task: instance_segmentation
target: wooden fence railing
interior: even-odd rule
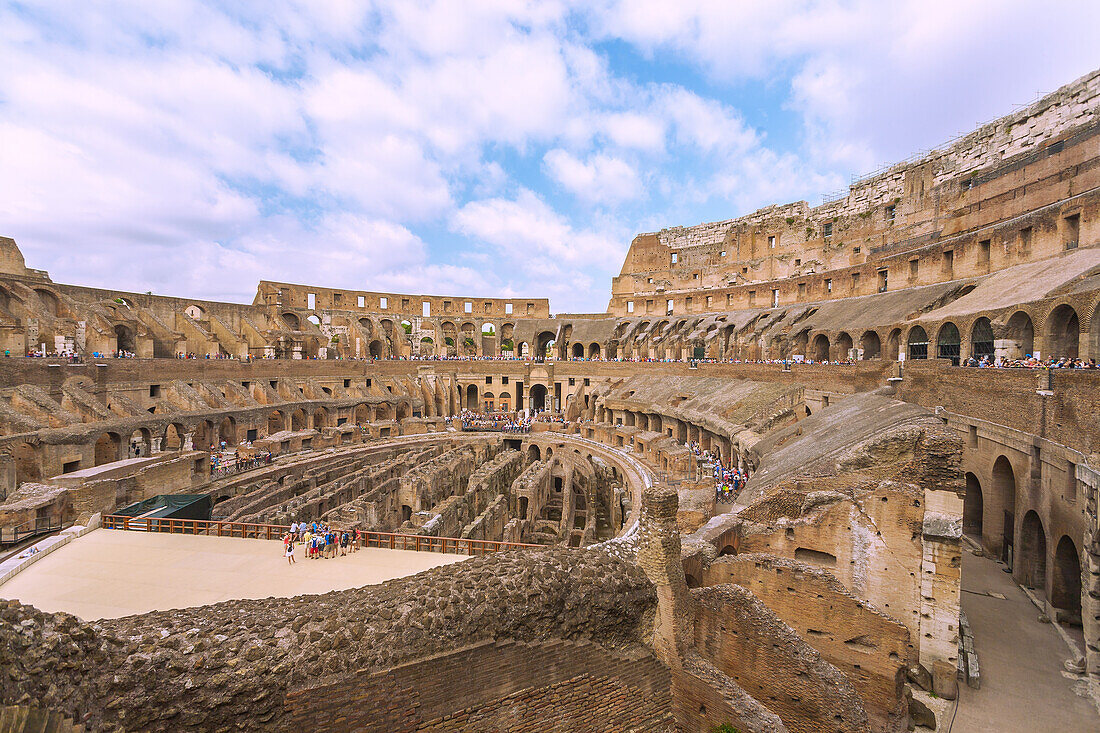
[[[289,526],[212,520],[157,518],[139,518],[117,515],[106,515],[102,520],[102,528],[136,531],[147,531],[258,539],[279,539],[289,530]],[[544,549],[544,545],[485,540],[367,531],[361,531],[365,547],[472,555],[479,555],[503,550],[518,549]]]

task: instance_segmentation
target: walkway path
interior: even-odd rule
[[[157,610],[204,605],[230,599],[280,597],[320,593],[378,583],[467,558],[461,555],[366,548],[345,557],[323,560],[306,560],[300,546],[293,567],[283,558],[281,541],[138,532],[99,529],[49,554],[0,587],[0,598],[17,599],[46,611],[66,611],[86,620],[111,618]]]
[[[1001,733],[1051,731],[1062,733],[1096,733],[1100,728],[1100,715],[1090,700],[1076,693],[1077,678],[1064,672],[1063,662],[1071,656],[1069,650],[1052,625],[1038,622],[1039,611],[1016,585],[1000,564],[963,549],[962,604],[973,629],[981,674],[981,690],[973,690],[962,683],[959,705],[951,733]],[[1002,600],[989,594],[1000,594]],[[945,723],[940,730],[949,730]]]

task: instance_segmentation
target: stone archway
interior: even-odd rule
[[[837,336],[836,343],[836,349],[835,358],[839,361],[844,361],[848,359],[849,353],[852,348],[853,342],[851,337],[847,332],[842,332]]]
[[[1021,524],[1019,548],[1016,564],[1014,570],[1018,575],[1018,580],[1022,584],[1045,594],[1046,584],[1046,571],[1047,545],[1046,534],[1040,518],[1034,510],[1030,510],[1025,515]]]
[[[121,438],[117,433],[109,432],[101,435],[97,440],[94,447],[94,465],[97,466],[113,462],[119,460],[119,454]]]
[[[950,360],[953,366],[958,366],[960,362],[961,348],[961,339],[959,330],[955,324],[949,321],[942,324],[937,335],[937,358]]]
[[[478,394],[478,386],[471,384],[466,387],[465,394],[465,409],[472,411],[478,411],[479,407]]]
[[[1031,318],[1025,311],[1017,311],[1010,318],[1006,325],[1005,337],[1002,341],[1005,358],[1012,360],[1024,359],[1034,353],[1034,326]]]
[[[114,326],[114,331],[116,338],[116,351],[134,353],[136,352],[136,344],[133,331],[129,326],[122,324]]]
[[[928,338],[927,333],[923,327],[919,326],[915,326],[909,330],[907,341],[907,358],[910,360],[922,360],[928,358]]]
[[[860,347],[863,352],[862,359],[866,360],[871,359],[878,359],[881,355],[881,343],[879,335],[876,331],[870,330],[863,333],[860,340]]]
[[[1046,331],[1046,352],[1042,357],[1057,359],[1064,358],[1077,358],[1079,351],[1080,329],[1079,319],[1075,310],[1069,305],[1063,304],[1056,307],[1047,318]]]
[[[965,491],[963,507],[963,531],[980,539],[982,535],[984,505],[980,482],[975,474],[968,472],[965,476]]]
[[[971,329],[970,348],[970,356],[980,361],[984,357],[990,361],[994,360],[995,348],[994,336],[990,319],[985,317],[981,317],[976,320]]]
[[[829,361],[829,338],[824,334],[819,334],[813,339],[812,354],[812,360],[819,362]]]
[[[1000,551],[1000,556],[1011,568],[1013,564],[1014,544],[1016,481],[1013,467],[1007,456],[1001,455],[996,460],[993,467],[991,493],[987,496],[983,494],[983,512],[988,515],[988,520],[983,520],[983,528],[996,532],[996,528],[1000,526],[1000,536],[993,548]]]
[[[1080,558],[1075,544],[1069,536],[1063,535],[1057,545],[1054,558],[1051,597],[1051,605],[1079,616],[1081,609],[1082,575]]]
[[[546,404],[547,392],[547,386],[540,384],[533,384],[530,390],[530,401],[531,409],[536,410],[544,410],[550,407]]]

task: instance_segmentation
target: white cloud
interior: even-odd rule
[[[32,266],[47,268],[62,281],[250,300],[256,279],[294,279],[320,284],[477,294],[552,295],[556,308],[599,309],[634,230],[724,217],[842,187],[848,172],[904,157],[1072,79],[1096,63],[1090,34],[1066,32],[1067,17],[1077,29],[1100,26],[1100,4],[1055,2],[1041,15],[1023,0],[873,2],[869,0],[781,0],[765,4],[712,0],[601,2],[518,0],[364,0],[244,2],[222,7],[194,0],[122,1],[107,6],[84,2],[0,6],[0,233],[16,235]],[[746,91],[760,88],[770,95],[762,115]],[[640,55],[608,53],[604,40],[622,42]],[[696,80],[667,64],[692,66]],[[445,228],[446,243],[424,242]],[[759,119],[781,121],[772,134]],[[1026,50],[1043,48],[1043,64]],[[556,185],[573,197],[548,195]]]
[[[639,197],[643,191],[639,176],[632,166],[622,160],[602,154],[592,156],[587,160],[580,160],[561,148],[546,152],[544,162],[551,177],[586,204],[605,204],[622,202]]]

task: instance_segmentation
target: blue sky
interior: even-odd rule
[[[556,313],[602,311],[630,240],[638,232],[738,216],[764,205],[820,197],[846,188],[851,177],[931,147],[1099,67],[1100,2],[1049,2],[1036,14],[1033,4],[1014,0],[862,2],[607,1],[305,2],[0,2],[0,234],[16,237],[30,266],[48,270],[55,281],[250,303],[259,279],[373,290],[480,296],[548,296]]]

